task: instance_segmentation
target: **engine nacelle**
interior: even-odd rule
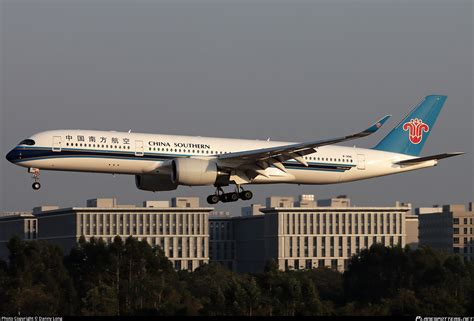
[[[171,175],[135,175],[135,182],[138,189],[143,190],[156,192],[157,191],[165,191],[176,190],[177,186],[171,179]]]
[[[172,168],[171,181],[176,184],[180,185],[193,186],[214,185],[219,175],[216,163],[208,160],[188,158],[177,158],[172,161]]]

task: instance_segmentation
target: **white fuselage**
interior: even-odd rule
[[[137,175],[154,173],[165,162],[179,157],[213,158],[217,155],[234,152],[245,151],[291,144],[287,142],[185,136],[85,130],[59,130],[39,133],[31,137],[35,145],[18,145],[13,151],[12,162],[23,167],[47,170],[88,172]],[[413,156],[361,148],[330,145],[317,148],[317,152],[305,156],[306,166],[294,160],[285,161],[286,172],[274,167],[265,168],[266,177],[260,174],[249,183],[254,184],[288,183],[295,184],[328,184],[346,182],[393,174],[433,166],[438,162],[433,160],[410,166],[401,166],[393,163],[413,158]]]

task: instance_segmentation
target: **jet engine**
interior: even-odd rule
[[[135,182],[138,189],[143,190],[156,192],[157,191],[166,191],[175,190],[178,184],[174,183],[171,179],[171,175],[165,175],[135,175]]]
[[[214,185],[219,178],[219,182],[223,178],[228,178],[228,174],[220,172],[217,167],[217,164],[213,161],[201,159],[187,158],[177,158],[172,161],[171,181],[176,184],[180,185],[193,186]]]

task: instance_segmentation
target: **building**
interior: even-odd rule
[[[60,208],[55,206],[36,207],[33,212],[11,213],[0,216],[0,255],[4,260],[8,254],[6,243],[15,234],[26,240],[40,239],[56,244],[68,253],[82,235],[87,241],[94,237],[111,243],[117,234],[124,239],[130,236],[147,241],[150,245],[161,247],[176,269],[192,270],[210,261],[217,262],[237,272],[262,272],[268,260],[275,260],[281,269],[304,269],[324,266],[344,271],[352,255],[356,254],[375,243],[380,243],[387,246],[417,246],[419,232],[421,244],[464,255],[467,259],[472,259],[473,207],[471,202],[468,212],[460,205],[416,209],[413,216],[411,204],[397,202],[393,207],[364,207],[352,205],[350,199],[344,196],[316,201],[314,195],[302,195],[295,201],[294,197],[270,196],[266,201],[266,206],[254,204],[242,210],[242,216],[233,216],[223,211],[215,212],[213,208],[200,207],[198,198],[178,197],[168,201],[145,201],[142,207],[133,205],[118,205],[116,199],[89,199],[85,207]]]
[[[418,215],[413,213],[412,203],[397,202],[395,206],[398,207],[408,207],[410,211],[407,211],[405,215],[406,245],[413,249],[417,249],[419,244],[419,224]],[[415,213],[416,211],[419,209],[415,209]]]
[[[461,204],[444,205],[443,207],[433,207],[434,211],[430,212],[429,210],[419,211],[419,237],[420,245],[429,246],[433,248],[451,253],[456,253],[462,255],[466,261],[474,261],[473,245],[474,241],[474,217],[473,204],[471,201],[467,210],[465,206]]]
[[[310,194],[302,194],[301,196],[300,194],[299,200],[296,206],[299,207],[316,207],[316,204],[314,195]]]
[[[37,233],[38,229],[37,220],[35,216],[30,212],[8,212],[0,216],[0,258],[4,260],[8,258],[9,252],[7,246],[8,242],[12,237],[17,236],[21,239],[26,240],[33,240],[37,238]]]
[[[435,205],[431,207],[424,207],[416,208],[415,211],[415,215],[417,215],[429,213],[429,214],[436,213],[441,213],[443,210],[443,208],[438,205]]]
[[[322,199],[317,201],[317,206],[324,207],[341,207],[339,208],[345,207],[349,207],[351,206],[350,199],[345,195],[340,195],[336,197],[328,199]]]
[[[295,202],[294,197],[273,196],[271,196],[266,199],[266,208],[279,207],[293,207]]]
[[[266,202],[267,207],[259,209],[264,214],[241,217],[210,217],[210,237],[212,245],[211,261],[221,262],[239,272],[262,272],[268,260],[275,260],[281,269],[302,269],[326,266],[342,271],[346,268],[351,256],[375,243],[381,243],[387,246],[406,245],[406,215],[411,211],[411,206],[399,202],[393,207],[360,207],[350,206],[350,199],[342,196],[333,199],[317,201],[322,205],[315,206],[314,198],[307,196],[300,196],[299,206],[294,206],[294,197],[269,197]],[[234,244],[235,252],[230,244]],[[233,258],[230,253],[236,254]]]
[[[419,245],[419,220],[418,215],[410,214],[412,213],[407,213],[405,217],[406,227],[406,245],[407,245],[412,249],[417,249]]]
[[[53,243],[61,247],[65,254],[69,252],[82,235],[87,240],[94,238],[100,238],[107,242],[112,242],[116,234],[124,239],[130,236],[147,241],[150,245],[161,247],[176,269],[194,270],[201,265],[209,262],[208,249],[209,245],[208,216],[213,209],[199,207],[199,198],[185,198],[181,197],[172,200],[173,207],[169,207],[169,201],[150,201],[144,202],[144,207],[138,207],[134,205],[118,205],[116,199],[98,199],[88,200],[86,207],[59,208],[55,207],[41,207],[35,208],[34,215],[30,213],[17,216],[6,217],[0,220],[0,234],[3,240],[7,240],[14,234],[22,234],[24,239],[31,239],[35,238]]]
[[[225,266],[231,270],[235,270],[235,246],[236,242],[234,233],[234,219],[227,213],[212,213],[214,214],[209,216],[209,260],[212,262],[217,262]]]
[[[264,213],[260,212],[260,209],[266,207],[260,204],[251,204],[251,206],[247,207],[242,207],[241,212],[241,216],[245,217],[248,216],[261,215]]]

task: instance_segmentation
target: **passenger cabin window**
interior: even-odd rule
[[[26,145],[31,146],[35,145],[35,141],[31,139],[26,139],[22,141],[18,144],[21,145]]]

